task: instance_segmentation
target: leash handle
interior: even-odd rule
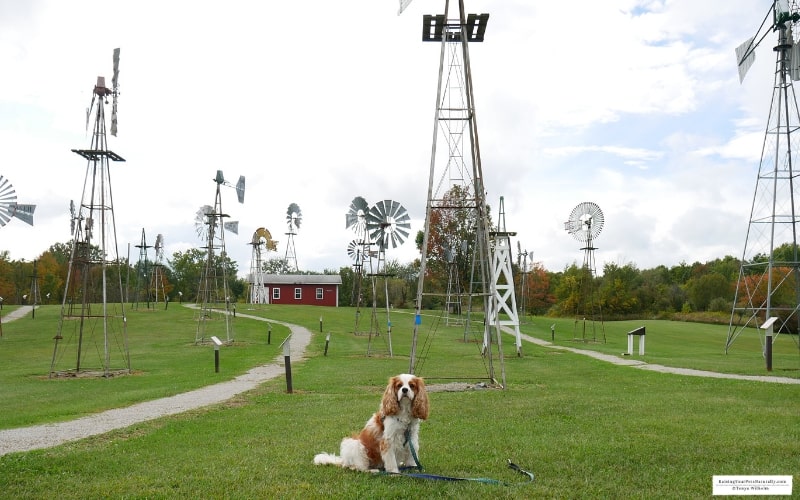
[[[511,461],[511,459],[507,459],[509,468],[529,477],[529,482],[533,482],[535,478],[534,474],[530,472],[523,469]]]

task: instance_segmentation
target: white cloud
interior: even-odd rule
[[[233,190],[222,188],[224,210],[241,223],[239,233],[225,240],[242,273],[249,269],[251,234],[259,227],[267,227],[280,242],[278,257],[285,253],[285,210],[293,201],[302,207],[305,221],[295,241],[300,268],[318,270],[350,265],[345,250],[352,235],[345,230],[344,215],[352,198],[359,195],[372,202],[387,198],[403,202],[412,217],[412,235],[422,228],[433,124],[439,46],[420,42],[421,14],[439,12],[441,4],[414,2],[399,18],[391,2],[257,2],[253,0],[156,2],[88,1],[43,1],[0,4],[0,145],[0,174],[13,182],[20,201],[38,204],[33,229],[15,219],[0,230],[0,250],[9,249],[13,258],[33,259],[51,244],[68,240],[68,200],[80,198],[85,163],[69,149],[86,147],[84,116],[96,75],[110,76],[112,48],[121,47],[120,135],[109,146],[128,161],[112,168],[119,247],[138,244],[143,227],[151,241],[162,232],[168,253],[200,245],[194,233],[194,211],[214,202],[216,169],[233,182],[241,174],[247,176],[247,200],[239,206]],[[485,42],[470,47],[488,200],[494,207],[504,195],[508,228],[517,231],[520,244],[553,271],[583,258],[578,247],[562,226],[575,204],[592,200],[603,208],[608,223],[598,241],[597,261],[632,262],[643,268],[738,254],[742,246],[771,88],[772,51],[763,49],[743,86],[738,83],[733,47],[754,33],[767,8],[755,0],[723,2],[657,1],[493,2],[467,1],[469,11],[491,13]],[[412,239],[387,257],[409,262],[417,255]]]

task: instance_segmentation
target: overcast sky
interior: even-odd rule
[[[14,185],[18,202],[37,204],[33,228],[14,218],[0,229],[0,250],[8,250],[12,259],[32,260],[54,243],[69,241],[69,202],[80,199],[87,162],[69,150],[89,147],[84,118],[98,74],[111,78],[113,48],[121,47],[118,138],[109,137],[109,148],[128,161],[111,165],[119,250],[136,262],[143,228],[151,245],[163,233],[166,255],[202,245],[195,233],[195,214],[202,205],[213,205],[218,168],[233,185],[241,174],[247,179],[245,204],[237,204],[235,190],[222,187],[223,210],[239,223],[239,235],[226,234],[226,249],[244,275],[251,265],[251,238],[257,227],[266,227],[279,243],[275,258],[286,254],[286,208],[297,202],[304,216],[294,244],[301,270],[337,269],[350,264],[346,249],[354,234],[344,226],[350,200],[361,195],[371,204],[385,198],[401,202],[412,216],[412,235],[423,227],[439,60],[438,44],[421,42],[422,15],[442,12],[443,0],[414,0],[400,17],[396,0],[310,0],[302,2],[226,1],[0,0],[0,174]],[[771,3],[767,0],[658,0],[488,1],[466,0],[467,12],[490,14],[485,41],[470,48],[487,201],[495,208],[503,195],[507,227],[536,261],[555,272],[583,259],[580,245],[563,228],[574,206],[589,200],[604,210],[605,226],[595,242],[598,269],[608,262],[645,268],[742,255],[774,75],[773,34],[768,35],[746,80],[739,84],[734,48],[756,32]],[[418,255],[412,239],[386,256],[407,263]]]

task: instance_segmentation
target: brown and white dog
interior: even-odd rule
[[[317,454],[314,458],[314,464],[330,464],[362,471],[382,469],[390,473],[398,473],[400,465],[411,466],[418,466],[408,445],[413,446],[414,452],[419,455],[419,429],[421,421],[426,420],[429,412],[428,397],[423,379],[410,374],[402,374],[390,378],[378,410],[367,422],[360,434],[344,438],[341,443],[339,456],[327,453]]]

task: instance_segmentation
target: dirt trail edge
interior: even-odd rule
[[[521,338],[532,343],[542,346],[567,351],[592,357],[604,361],[620,365],[630,366],[639,369],[690,376],[744,380],[773,383],[792,384],[800,384],[800,379],[774,376],[763,376],[732,374],[693,369],[673,367],[647,363],[643,361],[587,350],[555,345],[551,343],[522,333]],[[507,334],[513,332],[504,328]]]
[[[173,396],[144,402],[127,407],[114,409],[70,421],[4,430],[0,430],[0,456],[10,453],[28,451],[56,446],[63,443],[96,435],[142,422],[222,402],[256,387],[261,383],[285,373],[284,358],[282,352],[272,363],[256,367],[234,379]],[[292,363],[301,362],[312,335],[310,330],[304,327],[279,321],[243,314],[239,314],[243,317],[285,325],[291,329],[290,348]]]

